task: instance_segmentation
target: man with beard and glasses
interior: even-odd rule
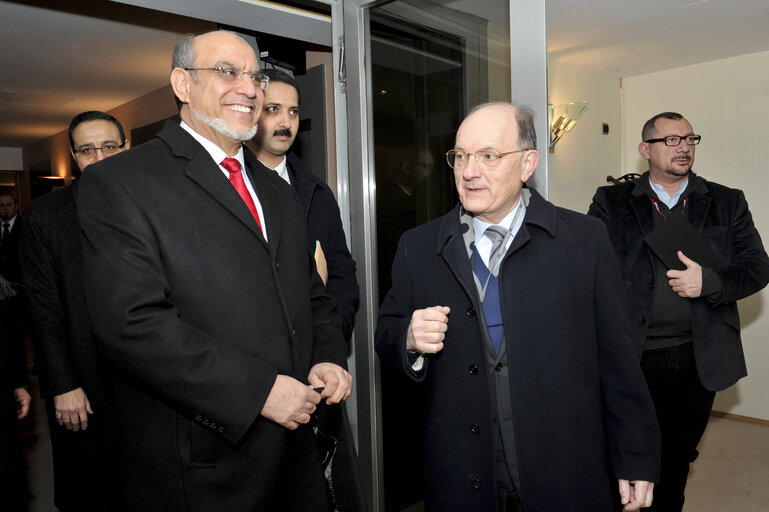
[[[265,99],[259,119],[257,135],[247,145],[252,149],[261,163],[277,172],[280,177],[293,186],[300,200],[306,220],[308,245],[315,255],[318,271],[325,283],[327,292],[337,299],[338,310],[345,320],[345,335],[349,342],[359,299],[358,286],[355,275],[356,265],[348,249],[343,229],[338,205],[331,189],[308,169],[304,165],[297,155],[289,150],[296,138],[299,125],[300,96],[298,87],[293,77],[279,69],[267,69],[262,72],[270,78],[270,86],[265,92]]]
[[[120,433],[123,510],[290,510],[329,510],[331,506],[321,463],[321,452],[309,420],[320,402],[337,403],[350,397],[352,380],[346,369],[346,350],[342,322],[307,250],[303,211],[291,187],[264,166],[241,143],[253,137],[269,79],[260,72],[253,47],[233,33],[218,31],[184,38],[175,47],[170,81],[180,106],[181,124],[169,121],[154,140],[94,165],[80,180],[77,203],[82,230],[86,291],[93,328],[103,356],[116,368],[118,429]]]
[[[682,511],[689,465],[698,456],[697,447],[707,425],[716,392],[727,388],[747,374],[740,338],[740,326],[736,301],[762,289],[769,280],[769,262],[742,191],[711,182],[693,173],[695,149],[701,138],[681,114],[666,111],[653,117],[643,127],[639,152],[649,163],[649,170],[636,181],[598,188],[588,213],[606,222],[624,278],[636,348],[642,356],[641,365],[654,402],[662,437],[661,480],[655,489],[652,511]],[[666,245],[655,242],[657,235],[665,234]],[[682,245],[687,238],[695,240],[686,247]],[[706,249],[696,248],[703,240]]]

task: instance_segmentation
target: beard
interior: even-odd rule
[[[204,115],[190,106],[190,110],[193,115],[202,122],[209,126],[217,132],[234,140],[246,141],[251,139],[256,135],[258,127],[256,124],[250,129],[246,130],[239,130],[232,127],[225,121],[223,119]]]
[[[684,177],[688,175],[691,171],[693,160],[691,157],[688,157],[688,166],[685,170],[681,170],[681,169],[672,165],[664,169],[665,174],[672,176],[679,177]],[[674,164],[676,162],[670,162]]]

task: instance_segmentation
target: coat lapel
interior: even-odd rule
[[[168,121],[158,135],[169,147],[176,157],[188,160],[184,171],[185,175],[202,188],[217,202],[234,216],[258,237],[261,243],[267,247],[267,243],[253,216],[235,189],[229,182],[207,151],[188,133],[174,121]],[[256,191],[261,203],[263,201],[262,196]]]
[[[282,229],[282,206],[279,201],[275,184],[269,181],[267,176],[272,176],[280,179],[275,172],[266,168],[254,157],[250,151],[244,149],[244,155],[247,168],[246,171],[262,207],[265,219],[261,219],[266,227],[267,236],[269,237],[269,245],[274,257],[280,244]]]
[[[437,251],[446,263],[476,308],[481,307],[473,278],[471,264],[460,229],[459,214],[459,205],[452,210],[450,215],[444,217],[439,234]]]
[[[637,188],[633,191],[633,196],[630,200],[630,205],[634,213],[642,237],[651,232],[654,228],[654,220],[653,215],[656,214],[653,209],[649,197]]]
[[[689,198],[689,203],[687,206],[688,212],[686,213],[686,217],[699,233],[701,233],[711,204],[711,199],[707,194],[707,187],[704,183],[700,182],[697,189],[693,191]]]

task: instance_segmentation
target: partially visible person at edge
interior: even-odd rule
[[[31,398],[28,390],[29,386],[26,357],[24,344],[18,342],[18,338],[10,338],[7,331],[8,315],[7,304],[17,294],[8,281],[0,275],[0,509],[9,512],[26,512],[27,484],[25,475],[26,465],[19,435],[19,421],[27,416],[30,410]]]

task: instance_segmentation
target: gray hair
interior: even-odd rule
[[[177,68],[190,68],[194,67],[195,56],[193,49],[193,43],[196,36],[195,34],[187,34],[180,40],[176,44],[173,52],[172,59],[171,71]],[[183,102],[174,93],[174,98],[178,109],[180,112]],[[197,75],[196,71],[189,71],[193,82],[197,83]]]
[[[518,143],[521,149],[537,149],[537,138],[533,112],[529,107],[520,105],[510,102],[487,102],[475,106],[468,114],[466,118],[478,111],[484,108],[494,106],[500,106],[514,109],[518,132]]]

